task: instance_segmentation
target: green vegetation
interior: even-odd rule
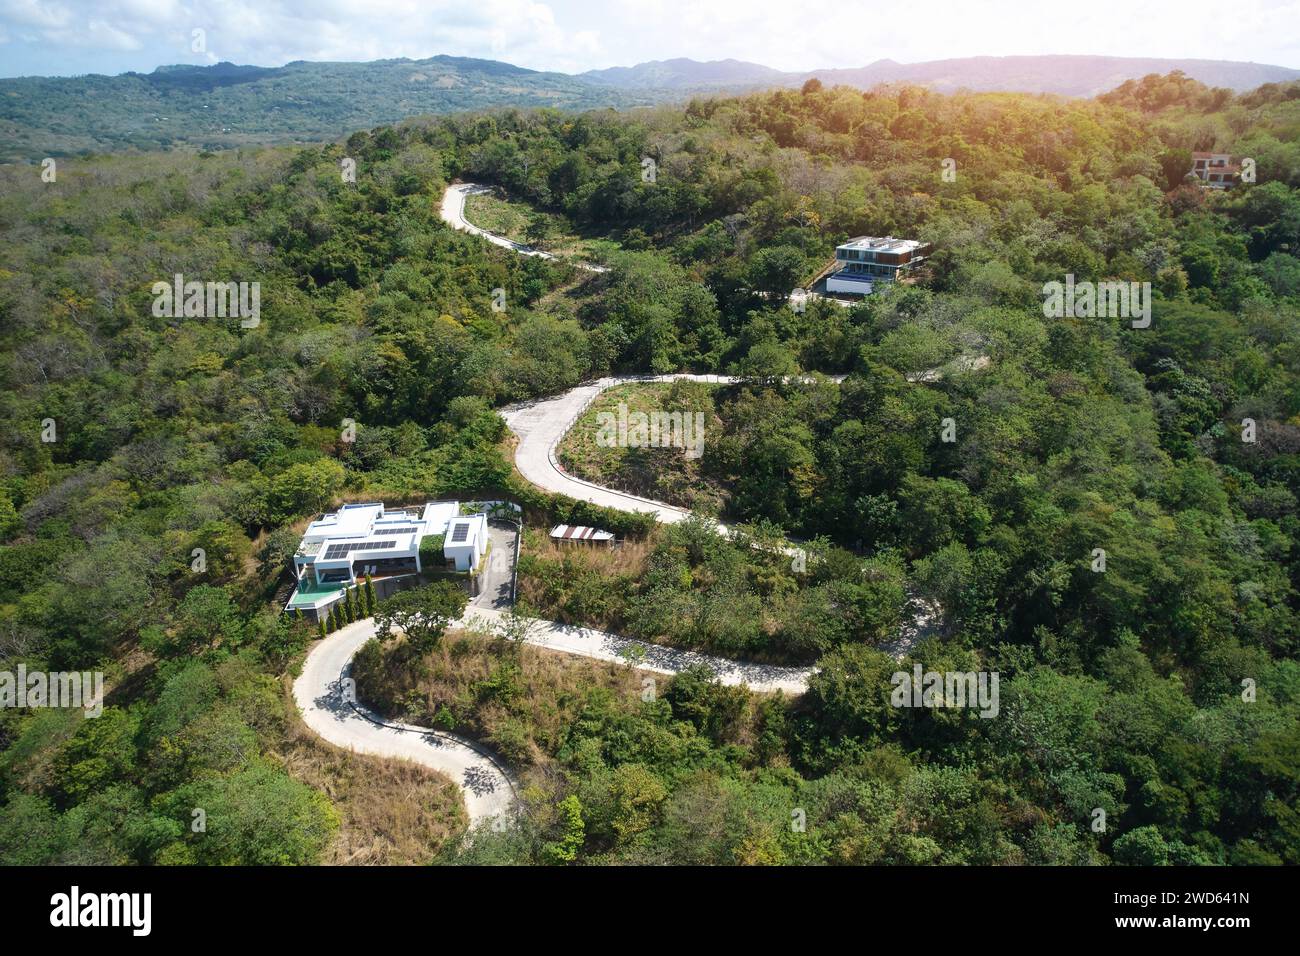
[[[827,87],[694,102],[635,114],[500,111],[382,127],[333,146],[68,160],[48,184],[25,168],[0,171],[0,224],[9,254],[0,276],[0,654],[7,669],[104,668],[110,695],[101,719],[48,710],[0,712],[0,859],[36,862],[298,862],[336,858],[349,798],[283,755],[294,732],[282,684],[316,630],[276,614],[302,520],[341,499],[513,498],[534,526],[554,520],[607,527],[630,539],[627,566],[537,552],[520,576],[532,602],[573,620],[617,622],[651,638],[785,661],[816,659],[820,672],[799,702],[750,701],[695,674],[648,701],[542,683],[526,705],[511,689],[530,679],[528,654],[467,697],[414,688],[511,754],[548,753],[555,766],[518,835],[489,835],[460,858],[598,862],[1298,863],[1300,513],[1300,85],[1223,95],[1173,77],[1145,80],[1097,101]],[[745,373],[755,381],[711,395],[711,428],[698,471],[675,474],[652,458],[628,477],[656,488],[717,488],[723,510],[759,537],[821,539],[805,574],[685,525],[642,543],[651,522],[538,492],[513,474],[497,405],[564,390],[595,374],[686,371]],[[436,218],[441,191],[453,177],[488,182],[584,234],[619,234],[609,273],[584,275],[453,232]],[[847,235],[913,235],[936,244],[926,276],[848,309],[814,301],[797,313],[781,297]],[[890,674],[914,661],[931,670],[1000,672],[1001,716],[890,706]],[[151,286],[175,276],[261,283],[261,323],[153,315]],[[1065,278],[1152,283],[1152,320],[1044,318],[1041,285]],[[1183,182],[1184,152],[1211,148],[1257,159],[1258,183],[1217,194]],[[907,594],[938,604],[938,632],[900,664],[881,651]],[[197,841],[187,814],[198,799],[224,827],[221,840]],[[907,378],[965,355],[989,361],[924,383]],[[845,383],[773,384],[799,370],[847,374]],[[435,663],[457,645],[434,634],[409,652]],[[447,821],[423,841],[430,859],[447,840]],[[340,181],[342,157],[358,160],[357,184]],[[393,857],[418,858],[410,828]],[[657,157],[657,181],[641,179],[641,157]],[[625,475],[626,459],[591,463]]]
[[[738,529],[731,537],[722,537],[706,520],[696,518],[660,528],[647,547],[627,546],[619,550],[560,548],[531,535],[519,559],[519,586],[522,599],[542,617],[631,634],[651,641],[738,658],[809,662],[848,642],[878,644],[896,634],[906,600],[902,562],[894,554],[861,559],[823,539],[807,544],[804,570],[795,571],[778,530],[770,526]]]
[[[714,386],[681,380],[669,384],[661,383],[617,386],[604,391],[567,433],[556,450],[558,460],[567,472],[595,483],[708,514],[720,514],[728,495],[724,485],[703,473],[701,460],[685,455],[683,447],[627,447],[601,440],[601,422],[618,421],[624,407],[628,416],[662,411],[690,416],[684,422],[693,423],[695,414],[703,415],[704,448],[716,434]]]
[[[245,147],[257,144],[337,139],[340,134],[427,113],[441,113],[506,105],[568,108],[629,107],[661,99],[654,92],[597,86],[563,74],[538,72],[495,61],[437,55],[425,60],[393,59],[366,63],[296,62],[275,69],[222,63],[207,67],[183,65],[160,68],[151,73],[0,79],[0,162],[28,161],[110,150],[152,150],[177,146],[199,149]]]
[[[434,647],[450,623],[462,615],[467,603],[467,597],[464,591],[453,583],[442,581],[418,588],[403,590],[379,603],[375,613],[376,639],[380,644],[390,640],[398,633],[403,635],[405,643],[413,654],[423,654]]]
[[[490,193],[473,193],[466,197],[465,218],[472,224],[493,233],[567,259],[582,261],[600,261],[619,247],[607,239],[582,237],[576,234],[572,226],[563,215],[533,210],[526,205],[504,199]]]
[[[6,726],[14,731],[0,767],[10,798],[0,814],[0,857],[7,862],[99,864],[157,863],[308,863],[318,859],[338,825],[338,815],[322,795],[287,774],[274,753],[292,721],[277,681],[260,671],[254,656],[246,654],[213,665],[199,660],[170,662],[159,674],[157,699],[148,708],[108,706],[98,719],[51,711]]]

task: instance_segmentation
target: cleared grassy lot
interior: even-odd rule
[[[585,261],[599,261],[610,252],[618,249],[618,244],[611,240],[596,236],[581,236],[568,219],[561,215],[536,210],[525,203],[503,199],[492,193],[473,193],[466,198],[464,217],[474,225],[517,242],[524,243],[561,257]]]
[[[325,793],[340,815],[340,825],[320,862],[335,865],[428,865],[449,840],[462,834],[467,823],[458,787],[446,777],[412,763],[347,752],[323,742],[300,723],[294,723],[277,755],[289,775]]]
[[[546,765],[564,743],[568,724],[576,719],[594,694],[607,698],[623,713],[634,711],[639,705],[642,673],[620,664],[593,661],[526,645],[520,647],[469,628],[449,632],[432,651],[414,658],[402,638],[390,646],[368,646],[355,663],[360,696],[386,716],[468,735],[495,748],[512,766],[522,769]]]
[[[605,391],[588,409],[562,441],[556,453],[562,466],[574,476],[616,489],[709,514],[722,514],[729,496],[723,484],[705,472],[709,436],[721,428],[714,411],[715,386],[691,382],[626,384]],[[622,416],[621,406],[626,406],[628,416],[659,411],[680,413],[684,416],[704,414],[703,455],[691,458],[682,447],[639,447],[605,446],[600,439],[601,413]]]

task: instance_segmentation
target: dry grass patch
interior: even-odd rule
[[[470,631],[454,631],[446,634],[436,648],[418,660],[410,659],[402,638],[383,648],[382,658],[368,653],[359,654],[353,667],[359,696],[386,716],[464,734],[488,744],[513,766],[546,766],[562,744],[568,727],[593,694],[605,694],[630,710],[639,706],[644,673],[623,664],[597,661],[526,645],[515,646],[497,638]]]
[[[656,525],[645,539],[625,539],[616,547],[575,544],[560,544],[549,537],[549,529],[526,529],[523,547],[527,552],[544,560],[559,560],[567,557],[579,562],[597,572],[613,576],[624,575],[640,576],[645,570],[650,556],[654,550],[661,528]]]
[[[468,824],[459,788],[446,777],[416,763],[349,752],[323,742],[299,721],[293,721],[277,754],[286,771],[296,779],[324,793],[339,812],[342,824],[320,862],[332,865],[426,865],[449,839],[458,838]]]
[[[565,216],[537,209],[524,202],[504,199],[494,193],[471,193],[466,197],[464,216],[473,225],[514,241],[532,246],[562,258],[582,260],[596,258],[600,248],[613,248],[615,244],[606,238],[580,234]],[[544,225],[544,231],[539,237],[530,233],[530,225],[536,222]]]
[[[658,532],[657,528],[647,540],[624,542],[617,548],[555,544],[545,532],[527,532],[518,567],[519,597],[523,606],[537,616],[567,624],[577,624],[615,632],[625,632],[627,601],[636,591],[638,583],[645,574]]]

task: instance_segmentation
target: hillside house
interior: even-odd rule
[[[826,279],[827,293],[850,293],[866,295],[871,293],[875,283],[895,281],[920,265],[933,251],[931,244],[909,239],[864,236],[852,239],[836,248],[836,266]]]
[[[1230,188],[1238,182],[1240,177],[1240,164],[1233,164],[1231,154],[1204,152],[1193,152],[1193,165],[1191,173],[1211,188],[1220,189]]]
[[[285,610],[300,611],[316,621],[368,574],[375,578],[421,574],[420,541],[427,536],[444,535],[444,559],[458,570],[471,570],[478,562],[465,563],[466,544],[480,556],[486,536],[486,516],[481,514],[462,518],[458,501],[428,502],[423,507],[389,510],[381,503],[344,504],[337,512],[322,515],[308,525],[292,563],[297,584]],[[463,541],[451,541],[461,527],[473,528],[473,534],[466,532]]]

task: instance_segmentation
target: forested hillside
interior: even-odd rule
[[[1005,90],[1088,97],[1152,73],[1178,72],[1229,93],[1296,79],[1300,72],[1286,67],[1228,61],[1079,56],[983,57],[904,64],[885,59],[861,68],[787,72],[733,60],[703,63],[683,58],[571,75],[533,70],[494,60],[442,55],[415,60],[401,58],[363,62],[292,62],[274,68],[221,62],[206,66],[178,65],[160,67],[147,74],[0,77],[0,162],[25,162],[104,151],[227,148],[264,144],[335,141],[351,132],[420,115],[499,107],[585,109],[634,107],[681,100],[699,93],[741,93],[776,87],[800,88],[806,80],[868,89],[885,84],[914,84],[945,92],[961,90]]]
[[[148,74],[130,73],[114,76],[0,78],[0,162],[27,161],[108,150],[154,150],[174,146],[207,149],[300,141],[332,141],[351,131],[416,115],[508,105],[584,109],[640,105],[664,98],[644,90],[627,91],[592,84],[564,74],[531,70],[496,61],[443,55],[421,60],[397,59],[360,63],[296,62],[273,68],[220,63],[204,67],[184,65],[161,67]]]
[[[66,160],[49,183],[33,167],[0,172],[2,409],[0,419],[0,653],[6,667],[105,668],[111,688],[104,717],[0,710],[0,860],[160,863],[304,862],[323,858],[337,838],[341,808],[285,754],[296,724],[283,685],[313,634],[278,617],[274,597],[304,518],[345,498],[416,500],[500,489],[523,496],[494,407],[611,372],[723,371],[755,378],[720,398],[701,468],[726,488],[730,512],[765,533],[817,538],[822,561],[795,580],[691,523],[652,534],[634,593],[617,591],[619,570],[539,555],[529,570],[534,597],[561,607],[574,593],[626,599],[597,609],[702,644],[687,625],[713,607],[747,610],[725,647],[816,659],[821,669],[802,699],[758,698],[685,674],[653,701],[628,700],[616,679],[566,674],[532,684],[550,707],[523,691],[527,659],[466,649],[446,713],[395,700],[390,708],[486,734],[540,768],[523,827],[438,856],[453,861],[771,863],[1300,863],[1300,555],[1300,83],[1233,96],[1176,76],[1128,85],[1099,100],[832,88],[705,100],[628,115],[509,110],[411,121],[324,146]],[[444,186],[455,178],[495,184],[515,199],[620,242],[605,274],[512,254],[445,227],[436,212]],[[820,270],[839,241],[862,234],[920,237],[937,250],[925,275],[847,309],[817,300],[798,312],[783,297]],[[916,661],[928,669],[1001,672],[1001,716],[891,708],[889,674]],[[174,276],[261,283],[261,323],[155,316],[151,286]],[[1152,283],[1152,320],[1044,318],[1042,287],[1067,276]],[[878,649],[908,592],[942,608],[939,633],[900,664]],[[1193,149],[1255,158],[1259,181],[1217,194],[1184,182]],[[198,839],[188,826],[192,806],[227,824],[223,841]],[[843,385],[785,379],[803,371],[847,374]],[[457,654],[437,647],[423,662],[437,675]],[[340,440],[343,418],[359,423],[355,443]],[[339,175],[344,157],[356,160],[356,184]]]

